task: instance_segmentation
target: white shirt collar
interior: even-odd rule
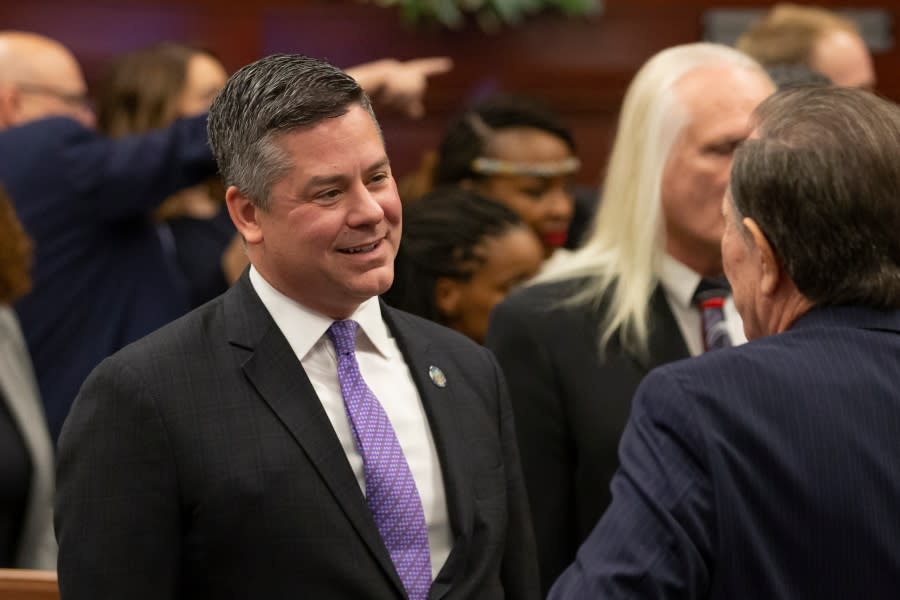
[[[272,286],[252,265],[249,274],[251,284],[266,308],[300,360],[304,358],[327,331],[334,319],[312,310],[283,294]],[[382,317],[380,303],[377,297],[372,297],[361,304],[348,319],[356,321],[364,335],[356,341],[359,345],[365,338],[372,348],[386,358],[390,358],[393,346],[389,341],[392,336]]]
[[[688,308],[692,307],[693,296],[701,280],[701,276],[685,265],[667,254],[664,254],[659,275],[660,282],[670,302],[676,303],[683,308]]]

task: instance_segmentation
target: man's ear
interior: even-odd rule
[[[258,244],[263,241],[263,233],[258,220],[259,214],[262,210],[253,203],[250,198],[234,186],[229,186],[225,194],[225,199],[230,217],[236,228],[248,245]]]
[[[760,275],[759,290],[766,295],[772,295],[777,290],[783,276],[781,264],[768,240],[757,223],[751,218],[745,217],[742,222],[745,228],[750,232],[755,250],[756,258],[759,262]]]
[[[438,310],[446,319],[451,320],[455,318],[458,314],[460,301],[462,294],[459,281],[448,277],[440,277],[435,281],[434,296],[435,304]]]
[[[0,83],[0,130],[6,129],[19,123],[19,119],[21,96],[16,86],[9,84],[4,84]]]

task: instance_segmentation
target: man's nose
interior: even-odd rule
[[[356,187],[351,208],[348,215],[348,224],[353,227],[380,222],[384,217],[384,209],[381,203],[380,196],[371,192],[361,181]]]

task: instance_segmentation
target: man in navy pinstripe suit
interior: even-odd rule
[[[754,114],[754,133],[737,152],[723,206],[726,228],[722,243],[723,260],[750,343],[657,368],[641,383],[620,448],[621,467],[612,483],[613,503],[551,592],[551,599],[608,598],[896,598],[900,592],[900,469],[900,295],[900,160],[900,108],[867,92],[817,87],[786,90],[765,101]]]

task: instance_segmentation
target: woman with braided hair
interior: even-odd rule
[[[456,329],[479,343],[483,342],[491,310],[513,289],[536,274],[542,263],[543,252],[540,240],[515,212],[502,204],[461,188],[449,186],[437,189],[404,207],[404,228],[402,241],[395,265],[395,279],[392,288],[382,296],[388,304]]]

